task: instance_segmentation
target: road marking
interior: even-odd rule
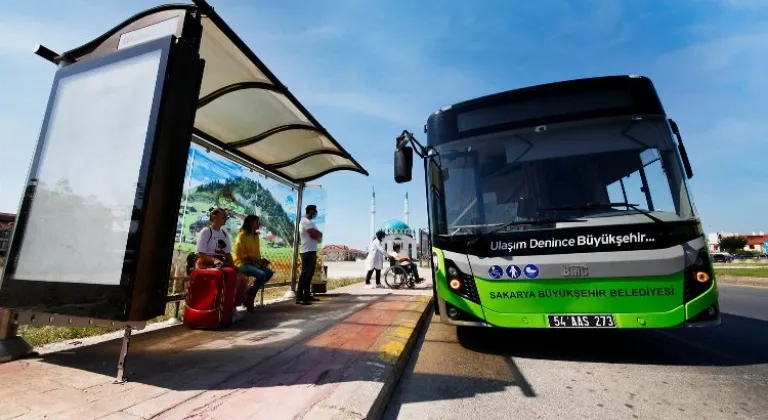
[[[405,339],[408,339],[413,332],[415,328],[401,327],[400,327],[396,329],[395,330],[393,334],[396,338],[397,337]]]
[[[768,289],[768,286],[763,286],[765,285],[759,286],[743,284],[721,283],[718,282],[718,287],[725,286],[725,288],[745,288],[760,289],[764,290]]]
[[[386,366],[385,364],[369,361],[367,362],[365,362],[369,365],[377,367],[382,369],[386,368]]]
[[[386,343],[379,348],[379,359],[382,360],[393,366],[403,352],[405,348],[405,344],[399,341],[391,340]]]

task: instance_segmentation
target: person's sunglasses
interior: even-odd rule
[[[209,212],[211,216],[215,216],[222,212],[224,213],[224,217],[225,219],[229,219],[230,217],[228,213],[227,213],[225,209],[212,207],[212,208],[209,209]]]

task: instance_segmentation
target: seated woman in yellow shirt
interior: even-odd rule
[[[269,261],[261,257],[260,248],[260,237],[258,232],[260,228],[260,220],[258,216],[254,215],[248,215],[244,221],[234,245],[233,250],[234,265],[238,268],[239,272],[249,276],[253,276],[256,280],[253,285],[249,288],[245,300],[245,305],[249,313],[253,313],[254,300],[257,293],[273,276],[274,272],[267,267]]]

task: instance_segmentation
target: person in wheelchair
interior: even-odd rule
[[[389,256],[398,264],[404,268],[408,274],[412,275],[417,281],[420,280],[417,266],[411,258],[407,257],[403,257],[399,256],[399,252],[401,248],[400,244],[394,244],[391,251],[389,252]]]

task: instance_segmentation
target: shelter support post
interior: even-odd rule
[[[129,325],[124,325],[124,332],[121,349],[118,362],[116,379],[114,383],[119,384],[125,383],[125,365],[128,353],[128,352],[132,330]]]
[[[181,307],[180,305],[182,300],[184,300],[186,283],[184,278],[180,276],[174,276],[173,280],[173,300],[169,299],[165,302],[173,301],[173,315],[171,319],[174,323],[181,323],[180,315]]]
[[[298,262],[300,242],[300,222],[303,214],[302,209],[303,193],[305,185],[303,182],[298,184],[298,189],[296,208],[296,214],[294,235],[293,251],[291,269],[291,287],[284,297],[289,298],[293,298],[297,295],[295,293],[298,276]]]
[[[180,322],[179,314],[180,310],[180,301],[176,301],[175,303],[174,301],[174,313],[173,318],[175,321],[176,322]]]
[[[0,308],[0,363],[2,363],[22,358],[33,353],[32,348],[23,338],[17,335],[17,326],[14,320],[14,314],[12,310]]]

